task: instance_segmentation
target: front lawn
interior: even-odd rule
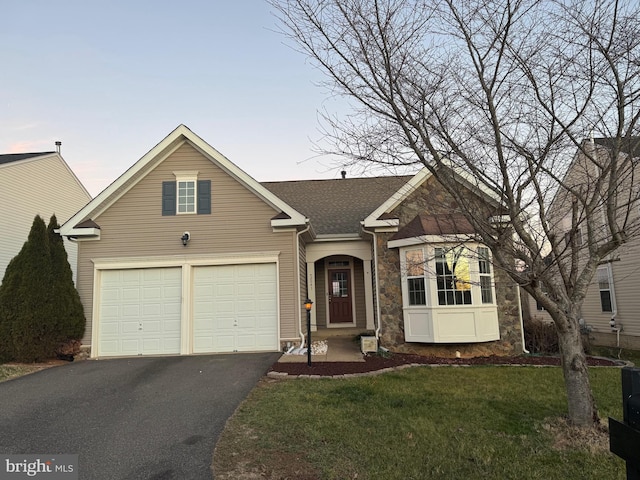
[[[33,372],[43,368],[38,366],[22,365],[8,365],[2,364],[0,367],[0,382],[1,382]]]
[[[573,441],[576,434],[562,426],[561,418],[567,411],[560,368],[510,367],[417,367],[383,375],[350,379],[331,379],[263,380],[230,420],[218,443],[214,457],[215,479],[248,478],[292,479],[467,479],[480,478],[515,479],[625,479],[624,461],[608,452],[608,438],[605,433],[577,446]],[[591,378],[601,417],[622,418],[620,370],[616,368],[592,368]]]

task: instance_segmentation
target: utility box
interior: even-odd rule
[[[361,349],[362,353],[373,353],[377,352],[378,348],[377,338],[374,336],[361,336]]]
[[[626,461],[627,473],[627,480],[640,480],[640,368],[624,367],[622,371],[623,423],[609,417],[610,451]]]

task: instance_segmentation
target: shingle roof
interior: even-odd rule
[[[295,209],[309,218],[314,229],[317,234],[360,234],[360,222],[381,205],[410,180],[412,176],[389,177],[350,178],[344,179],[291,181],[275,182],[261,182],[262,185]]]
[[[621,140],[620,150],[625,153],[632,153],[632,157],[640,156],[640,137],[633,137],[625,138]],[[606,137],[604,138],[594,138],[594,142],[599,145],[606,146],[604,147],[610,148],[612,147],[612,143],[615,139]]]
[[[7,154],[0,154],[0,164],[5,164],[18,161],[27,159],[51,154],[56,152],[38,152],[36,153],[29,153]]]

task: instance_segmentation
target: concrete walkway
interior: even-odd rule
[[[327,338],[319,338],[318,341],[326,341],[328,346],[326,355],[312,355],[312,362],[365,362],[363,355],[360,350],[360,346],[359,342],[354,341],[352,336],[331,336]],[[297,355],[285,354],[280,357],[279,362],[288,363],[303,363],[307,361],[306,353],[303,355]],[[312,337],[312,341],[314,344],[317,340]]]

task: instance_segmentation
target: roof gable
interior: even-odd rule
[[[149,172],[187,141],[208,159],[281,214],[275,216],[272,220],[272,226],[287,226],[304,225],[307,220],[304,216],[264,187],[185,126],[180,125],[132,166],[81,210],[64,224],[60,229],[61,235],[74,236],[91,235],[96,233],[93,229],[84,229],[81,222],[98,216],[127,192]]]
[[[391,212],[411,195],[433,175],[425,166],[411,178],[364,220],[364,228],[389,227],[397,228],[399,224],[398,219]],[[488,189],[480,183],[471,175],[457,168],[447,167],[443,166],[442,168],[452,168],[452,172],[455,176],[460,185],[467,188],[481,196],[490,204],[499,205],[501,204],[500,200],[496,194]]]

